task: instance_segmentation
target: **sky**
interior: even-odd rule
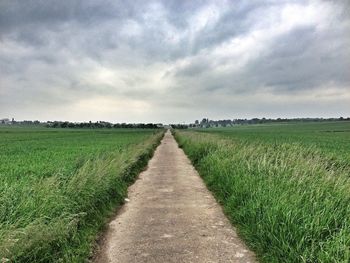
[[[204,117],[215,119],[299,117],[350,117],[350,2],[346,0],[280,0],[190,1],[170,0],[158,1],[72,0],[68,1],[48,0],[0,0],[0,118],[30,119],[46,120],[133,122],[189,123]]]

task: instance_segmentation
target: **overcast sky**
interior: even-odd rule
[[[72,0],[68,1],[50,0],[0,0],[0,118],[83,121],[94,120],[103,120],[115,122],[188,122],[205,117],[213,119],[264,117],[329,117],[350,116],[350,11],[348,1],[296,0],[174,1],[122,1]]]

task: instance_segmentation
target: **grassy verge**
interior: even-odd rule
[[[63,176],[59,174],[48,177],[36,178],[29,177],[22,182],[12,183],[2,187],[0,201],[1,206],[0,213],[1,222],[0,239],[0,262],[84,262],[91,252],[92,246],[99,231],[103,226],[107,218],[124,199],[128,187],[139,173],[146,165],[164,134],[160,131],[139,144],[132,144],[127,147],[86,161],[80,167],[71,177]]]
[[[333,165],[332,159],[319,153],[317,149],[312,147],[303,147],[295,143],[266,144],[262,143],[225,139],[219,136],[195,132],[184,132],[176,131],[174,136],[198,170],[209,188],[223,206],[226,213],[234,225],[238,227],[240,234],[250,247],[255,251],[262,262],[350,262],[350,185],[349,166]]]

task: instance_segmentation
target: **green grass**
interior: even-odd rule
[[[36,128],[5,128],[1,127],[0,135],[0,260],[14,262],[84,262],[90,253],[98,232],[103,226],[107,218],[124,199],[127,187],[146,164],[162,135],[162,131],[144,130],[71,130]]]
[[[176,131],[176,138],[196,167],[209,188],[223,206],[226,213],[248,245],[255,251],[262,262],[350,262],[350,161],[349,157],[350,145],[350,123],[323,123],[258,125],[228,128],[200,130],[202,132]]]
[[[322,153],[340,160],[340,159],[350,163],[350,122],[346,121],[340,122],[291,123],[279,124],[242,125],[235,126],[231,128],[221,128],[203,129],[199,131],[213,133],[225,136],[235,140],[251,142],[261,142],[273,144],[288,143],[296,143],[306,147],[314,147]]]

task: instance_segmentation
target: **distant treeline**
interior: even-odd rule
[[[53,122],[47,122],[46,127],[53,128],[110,128],[108,129],[115,128],[133,128],[150,129],[154,129],[163,128],[163,124],[146,123],[148,124],[140,123],[135,124],[127,123],[115,123],[115,124],[107,122],[102,121],[96,122],[86,122],[76,123],[65,121],[66,122],[55,121]]]
[[[236,125],[254,124],[273,123],[277,123],[300,122],[315,122],[338,121],[350,121],[350,117],[344,118],[345,117],[342,117],[338,118],[294,118],[290,119],[286,118],[279,118],[275,119],[267,118],[263,118],[241,119],[234,119],[214,120],[210,120],[207,118],[203,118],[201,121],[197,120],[193,123],[186,126],[190,127],[199,127],[203,128],[214,127],[224,127]]]
[[[169,126],[173,129],[187,129],[189,126],[190,125],[184,124],[172,124]]]
[[[14,124],[21,125],[38,125],[43,124],[39,121],[37,120],[31,121],[33,120],[29,120],[17,121],[13,119],[11,120],[7,118],[3,119],[0,119],[0,124],[11,125],[16,125]]]

